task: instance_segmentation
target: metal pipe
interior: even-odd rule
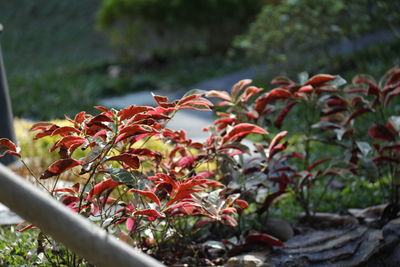
[[[3,60],[1,48],[1,43],[0,46],[0,138],[7,138],[16,143],[15,131],[14,131],[12,111],[11,104],[7,82],[4,64],[3,65]],[[0,159],[0,163],[7,165],[17,160],[17,157],[8,155]],[[3,27],[0,23],[0,37],[3,30]]]
[[[156,260],[122,242],[99,227],[75,213],[43,191],[36,188],[31,184],[12,172],[4,166],[0,164],[0,201],[23,218],[38,227],[57,241],[63,243],[65,246],[95,265],[108,267],[137,266],[160,267],[164,265]]]

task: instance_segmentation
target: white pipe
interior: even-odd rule
[[[120,267],[131,266],[137,266],[160,267],[164,265],[156,260],[122,242],[99,227],[95,225],[81,216],[73,212],[46,193],[36,188],[31,184],[12,172],[0,163],[0,201],[24,219],[38,227],[57,241],[63,243],[65,246],[95,265],[109,267],[116,266]]]

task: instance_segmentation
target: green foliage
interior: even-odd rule
[[[248,22],[255,16],[260,9],[263,0],[175,0],[171,1],[157,0],[105,0],[98,13],[98,27],[110,37],[111,41],[121,54],[130,58],[136,58],[140,55],[147,54],[160,54],[164,56],[168,54],[182,54],[183,50],[200,52],[225,49],[229,46],[232,39],[235,35],[244,31]]]
[[[1,266],[71,266],[72,262],[67,261],[63,261],[63,258],[72,259],[72,254],[60,244],[54,241],[50,243],[48,237],[44,234],[37,231],[18,232],[15,226],[2,226],[0,229],[0,262]],[[83,266],[91,266],[89,265],[80,265]]]
[[[375,1],[365,0],[361,1],[329,0],[324,1],[314,0],[285,0],[278,4],[266,4],[251,27],[248,33],[235,41],[235,46],[244,49],[252,59],[269,63],[274,62],[275,68],[282,72],[296,73],[304,69],[311,71],[331,70],[335,52],[330,49],[335,45],[348,40],[353,39],[376,30],[385,30],[390,28],[397,33],[396,28],[400,23],[400,4],[396,1],[387,0]],[[384,50],[383,46],[379,49]]]

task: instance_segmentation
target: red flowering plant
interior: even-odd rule
[[[238,225],[235,218],[238,211],[246,207],[247,203],[240,199],[240,195],[227,191],[225,186],[218,181],[219,175],[214,164],[220,156],[230,157],[234,151],[240,150],[240,142],[247,134],[262,134],[266,133],[262,128],[248,123],[235,126],[222,138],[211,137],[204,143],[194,142],[188,138],[183,130],[177,131],[166,128],[168,122],[176,112],[182,109],[209,110],[213,104],[195,91],[186,95],[181,99],[170,103],[166,97],[154,96],[157,106],[132,106],[119,110],[96,107],[101,113],[95,116],[81,111],[73,119],[66,117],[70,125],[61,127],[51,122],[37,122],[30,129],[36,133],[35,140],[48,136],[60,136],[50,151],[58,151],[60,158],[48,167],[38,180],[55,178],[57,182],[61,174],[72,171],[85,182],[66,188],[53,188],[50,193],[74,211],[95,221],[99,221],[101,226],[114,232],[121,238],[145,250],[150,250],[156,255],[164,249],[174,250],[185,246],[185,241],[190,241],[190,235],[208,222],[219,222],[232,226]],[[17,154],[17,148],[9,140],[1,139],[1,154]],[[165,149],[158,151],[145,146],[155,141],[163,143]],[[88,153],[82,158],[76,158],[77,150],[84,150]],[[172,242],[176,246],[166,246]],[[33,228],[29,226],[24,229]]]

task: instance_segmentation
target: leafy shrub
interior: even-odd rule
[[[220,222],[231,227],[240,224],[236,242],[228,246],[235,247],[253,243],[282,246],[279,240],[263,233],[252,232],[276,199],[288,193],[293,196],[285,201],[290,204],[294,198],[308,216],[322,208],[324,198],[333,199],[329,187],[335,179],[351,182],[337,196],[345,196],[351,192],[351,184],[374,191],[368,201],[373,202],[379,196],[376,190],[379,186],[383,190],[382,201],[390,202],[381,219],[382,224],[393,218],[399,212],[400,184],[398,177],[400,170],[399,152],[400,142],[400,117],[392,114],[398,114],[398,100],[396,96],[400,95],[400,68],[393,68],[387,72],[379,82],[366,75],[357,75],[347,87],[342,77],[322,74],[311,77],[301,76],[299,83],[284,77],[277,77],[272,82],[276,87],[266,92],[262,89],[251,85],[252,80],[242,80],[233,86],[231,92],[192,90],[181,99],[171,102],[166,97],[154,96],[157,107],[131,106],[119,111],[102,107],[95,107],[102,112],[96,116],[83,112],[78,113],[66,127],[50,122],[38,122],[31,127],[36,139],[52,136],[58,138],[49,151],[58,151],[61,158],[50,165],[39,178],[45,180],[55,176],[57,185],[59,176],[67,171],[73,171],[84,180],[70,188],[50,189],[51,194],[74,211],[98,221],[103,228],[111,230],[123,240],[161,258],[166,251],[174,253],[179,257],[191,250],[192,256],[194,237],[220,236],[225,233],[232,234],[213,222]],[[203,96],[221,99],[216,105],[220,117],[207,130],[210,134],[206,142],[200,143],[188,139],[184,131],[174,131],[166,128],[168,121],[180,109],[210,110],[213,104]],[[7,154],[20,155],[16,146],[4,137],[0,142],[0,156]],[[255,156],[242,140],[248,136],[266,142],[253,144]],[[153,149],[144,147],[153,138],[166,145]],[[80,149],[86,151],[84,157],[79,156]],[[366,186],[366,180],[375,185]],[[351,205],[356,196],[348,200]],[[34,227],[28,224],[23,230]],[[248,222],[250,216],[256,223]]]
[[[98,27],[108,35],[111,41],[121,54],[130,58],[136,58],[144,55],[165,54],[181,54],[185,51],[195,51],[200,52],[218,50],[225,50],[230,44],[233,36],[244,31],[247,24],[259,10],[263,1],[259,0],[176,0],[172,1],[154,0],[104,0],[98,13]]]
[[[400,6],[398,2],[389,0],[373,1],[343,1],[329,0],[325,1],[311,0],[284,0],[277,4],[269,4],[265,5],[255,21],[251,24],[249,32],[235,41],[235,46],[244,49],[253,60],[258,60],[264,63],[274,62],[274,64],[281,62],[280,71],[284,72],[297,73],[304,69],[315,71],[327,71],[337,61],[334,57],[336,52],[334,46],[348,40],[376,30],[385,30],[389,28],[397,33],[397,28],[400,23]]]
[[[35,139],[58,137],[49,152],[58,151],[60,158],[54,162],[37,178],[38,182],[55,177],[55,183],[49,193],[73,210],[100,223],[103,228],[111,229],[122,239],[144,250],[151,250],[156,257],[166,250],[181,254],[183,248],[192,241],[187,233],[196,233],[200,227],[215,221],[236,227],[235,216],[239,210],[246,207],[247,203],[239,198],[240,194],[233,194],[223,189],[224,185],[217,181],[221,174],[214,163],[220,157],[228,157],[234,151],[239,152],[235,144],[251,133],[266,134],[262,128],[247,123],[235,126],[224,135],[212,137],[202,144],[188,139],[184,131],[174,131],[165,127],[171,117],[180,109],[209,110],[212,104],[195,91],[186,95],[182,99],[169,103],[167,97],[153,96],[159,106],[155,108],[146,106],[131,106],[119,111],[98,107],[101,113],[95,116],[80,111],[73,119],[67,118],[69,125],[61,126],[53,122],[39,122],[32,125],[31,131],[35,132]],[[60,176],[68,171],[72,172],[84,182],[74,184],[72,188],[55,188]],[[1,155],[10,154],[20,156],[16,147],[8,140],[0,139]],[[156,150],[144,146],[154,138],[168,145]],[[20,230],[32,229],[33,225],[29,225]],[[81,150],[86,151],[83,157]]]
[[[292,192],[307,215],[317,210],[332,181],[336,179],[359,179],[358,176],[373,183],[381,179],[390,181],[385,193],[386,200],[399,211],[399,184],[396,177],[399,170],[398,154],[400,121],[399,117],[392,114],[398,114],[398,106],[392,102],[395,96],[400,95],[400,68],[393,68],[386,73],[378,84],[370,76],[360,75],[355,77],[352,84],[344,88],[345,81],[341,77],[323,74],[308,77],[303,75],[298,83],[281,76],[271,82],[277,87],[260,95],[262,89],[250,85],[251,80],[244,80],[233,87],[231,93],[216,91],[208,92],[208,96],[223,99],[217,106],[224,107],[225,111],[219,114],[224,117],[216,121],[218,129],[222,130],[229,126],[247,122],[265,126],[270,131],[278,131],[273,140],[266,140],[269,144],[265,146],[256,145],[261,160],[254,163],[254,159],[237,172],[227,172],[236,187],[241,187],[244,192],[250,179],[253,188],[248,190],[253,193],[262,188],[267,188],[269,193],[259,209],[259,213],[267,211],[273,200],[287,192]],[[291,139],[292,148],[284,139],[289,133],[280,130],[286,126],[297,139]],[[326,188],[317,194],[313,194],[313,187],[318,182]],[[389,213],[388,218],[398,212]],[[328,177],[328,181],[323,181],[323,177]],[[293,125],[284,124],[285,120]],[[271,183],[278,184],[274,188]]]

